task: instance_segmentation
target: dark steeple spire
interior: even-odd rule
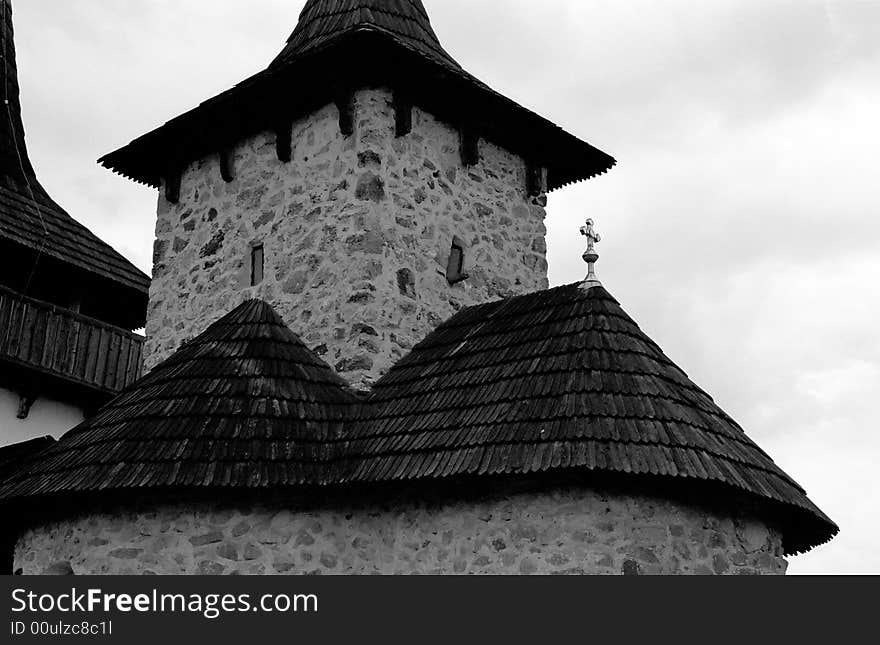
[[[2,38],[2,67],[0,71],[2,75],[2,87],[0,87],[0,137],[0,185],[15,191],[23,192],[28,196],[31,189],[37,197],[49,198],[38,181],[26,149],[24,128],[22,123],[13,28],[11,0],[0,0],[0,38]]]
[[[462,68],[443,48],[431,25],[429,17],[421,0],[309,0],[302,11],[296,29],[288,40],[288,44],[274,62],[274,66],[285,64],[302,55],[320,49],[341,38],[359,30],[370,30],[383,32],[398,42],[434,60],[459,72]]]
[[[3,248],[28,249],[36,254],[36,261],[43,271],[47,269],[41,259],[47,257],[62,262],[64,267],[76,267],[102,282],[108,280],[119,290],[113,297],[124,299],[126,303],[133,303],[130,318],[134,328],[143,322],[150,279],[125,258],[65,212],[48,194],[39,182],[27,152],[19,95],[11,0],[0,0],[0,76],[0,194],[0,244]],[[31,268],[7,267],[18,274],[30,272]],[[64,279],[71,279],[72,273],[62,269]]]

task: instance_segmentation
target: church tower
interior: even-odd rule
[[[154,366],[239,303],[254,296],[269,302],[320,356],[356,387],[368,387],[440,322],[464,307],[548,287],[544,217],[548,190],[607,171],[615,160],[487,87],[465,71],[440,45],[421,0],[308,0],[286,47],[265,71],[101,160],[108,168],[161,188],[158,207],[153,279],[147,325],[147,368]]]

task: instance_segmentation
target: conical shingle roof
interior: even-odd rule
[[[49,195],[40,183],[28,156],[22,120],[13,30],[11,0],[0,0],[0,51],[4,60],[0,64],[1,84],[0,93],[7,104],[0,112],[0,238],[41,252],[56,259],[118,284],[127,290],[134,290],[136,299],[144,303],[141,319],[145,318],[146,298],[150,282],[149,277],[111,247],[64,211]]]
[[[807,497],[805,492],[648,338],[606,290],[575,284],[463,310],[441,326],[377,382],[368,400],[360,399],[286,327],[268,305],[255,301],[243,304],[45,452],[0,487],[0,500],[63,492],[156,488],[253,488],[416,481],[458,477],[518,476],[549,472],[609,473],[643,482],[647,492],[665,480],[711,496],[722,506],[742,497],[761,508],[781,527],[786,553],[802,552],[832,538],[839,529]]]
[[[100,490],[175,487],[260,487],[285,485],[323,480],[321,465],[329,456],[328,445],[341,435],[342,422],[357,399],[340,377],[303,345],[270,306],[260,301],[248,301],[217,322],[80,426],[70,431],[35,463],[0,486],[0,497]]]
[[[277,66],[289,63],[299,56],[319,49],[357,30],[374,30],[383,32],[400,43],[454,70],[461,72],[461,67],[443,48],[431,25],[429,17],[421,0],[309,0],[304,7],[295,30],[288,40],[287,45],[272,64]]]
[[[467,475],[522,474],[571,469],[682,478],[719,484],[791,510],[784,537],[788,552],[803,551],[831,538],[838,529],[806,496],[804,490],[772,461],[712,399],[689,379],[636,324],[604,288],[576,284],[466,309],[439,327],[375,385],[366,417],[350,438],[347,457],[352,461],[353,479],[405,479]]]

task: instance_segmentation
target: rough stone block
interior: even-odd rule
[[[345,375],[357,388],[374,381],[407,347],[393,343],[389,335],[402,330],[415,342],[463,306],[546,287],[546,255],[540,241],[546,233],[543,209],[530,204],[524,196],[524,160],[488,142],[481,142],[481,161],[467,172],[459,166],[457,130],[414,107],[413,132],[395,138],[394,111],[389,109],[390,90],[373,89],[356,92],[358,132],[347,139],[339,133],[337,107],[331,104],[291,125],[291,143],[296,152],[288,164],[278,163],[275,131],[260,133],[236,144],[236,181],[227,185],[217,172],[215,156],[191,163],[183,172],[184,191],[177,205],[160,200],[145,359],[148,369],[227,312],[237,300],[255,296],[267,299],[311,347],[324,346],[333,363],[360,362]],[[468,273],[472,264],[480,279],[452,286],[437,277],[437,266],[444,270],[453,235],[468,241]],[[368,368],[357,339],[335,338],[334,323],[317,312],[332,312],[343,320],[368,320],[382,339],[369,346],[372,363]],[[265,244],[265,279],[252,290],[246,271],[249,250],[254,242]],[[307,323],[300,317],[303,310],[315,313]],[[413,275],[396,275],[404,268]]]
[[[194,547],[198,547],[218,543],[224,541],[224,534],[220,531],[211,531],[211,532],[190,537],[189,541]]]

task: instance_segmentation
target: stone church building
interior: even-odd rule
[[[481,83],[442,48],[421,0],[309,0],[285,48],[265,70],[101,159],[103,166],[159,190],[153,272],[146,318],[144,375],[58,441],[0,468],[0,498],[14,543],[14,569],[24,573],[290,574],[349,573],[782,574],[787,557],[829,541],[839,530],[789,477],[648,338],[596,278],[593,223],[584,228],[590,272],[585,281],[549,290],[544,223],[547,193],[610,171],[615,159]]]

